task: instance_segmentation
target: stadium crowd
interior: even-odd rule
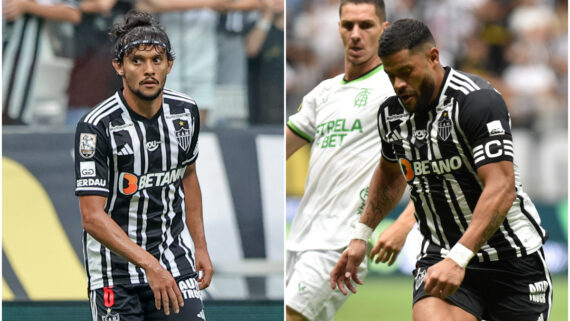
[[[401,18],[415,18],[424,21],[432,30],[439,48],[442,63],[464,71],[480,75],[489,80],[503,95],[509,107],[514,128],[526,128],[539,133],[550,130],[567,128],[568,74],[567,0],[467,0],[463,1],[443,0],[386,0],[387,20],[391,22]],[[343,48],[338,37],[329,37],[338,30],[338,0],[287,0],[287,55],[286,59],[287,95],[287,116],[295,112],[302,97],[320,81],[343,72]]]
[[[111,45],[108,40],[109,28],[127,11],[134,8],[152,13],[166,28],[171,37],[177,66],[169,77],[167,88],[183,92],[196,100],[201,111],[202,123],[208,126],[233,125],[281,124],[283,117],[283,97],[284,13],[283,0],[78,0],[47,0],[43,1],[7,0],[3,2],[3,54],[12,60],[3,59],[3,124],[36,124],[75,125],[81,116],[96,104],[120,88],[121,81],[111,66]]]

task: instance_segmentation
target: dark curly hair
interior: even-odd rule
[[[135,10],[131,10],[125,15],[121,21],[113,25],[109,34],[113,43],[112,51],[115,61],[122,62],[123,58],[131,53],[133,49],[140,49],[141,45],[145,50],[153,49],[166,51],[168,60],[172,61],[175,57],[171,47],[170,40],[163,27],[148,13]]]
[[[411,19],[400,19],[391,24],[383,33],[380,39],[378,54],[381,57],[390,55],[398,51],[406,49],[412,50],[417,47],[426,43],[436,44],[434,38],[428,27],[422,21]]]

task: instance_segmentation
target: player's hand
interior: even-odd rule
[[[445,258],[445,259],[430,267],[427,271],[424,280],[425,287],[424,288],[426,294],[443,299],[455,293],[463,281],[465,274],[465,270],[450,258]]]
[[[175,313],[179,313],[179,307],[185,306],[182,295],[176,281],[170,273],[157,262],[153,266],[145,270],[149,285],[154,294],[155,301],[155,305],[158,310],[164,307],[164,314],[168,316],[170,313],[170,303],[172,303],[172,308]]]
[[[356,293],[356,287],[352,284],[351,279],[358,284],[364,284],[359,278],[357,273],[359,266],[365,257],[367,244],[365,241],[357,239],[353,239],[342,254],[339,260],[333,269],[330,274],[330,283],[333,290],[338,286],[339,290],[345,295],[348,293],[344,286],[346,286],[351,292]]]
[[[196,269],[199,275],[198,280],[200,290],[207,288],[210,284],[214,271],[208,252],[204,249],[196,249],[195,254]]]
[[[391,266],[395,261],[404,245],[409,230],[399,224],[394,223],[381,233],[375,245],[371,251],[369,256],[372,261],[376,255],[375,264],[380,262],[384,263],[388,262],[388,266]]]
[[[22,15],[24,14],[26,9],[25,10],[26,2],[29,0],[4,0],[3,3],[3,17],[8,21],[13,21],[17,19]]]

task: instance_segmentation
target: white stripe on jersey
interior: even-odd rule
[[[141,247],[146,250],[147,248],[147,235],[146,231],[147,227],[147,221],[148,217],[147,215],[149,200],[150,198],[147,191],[145,190],[141,193],[143,193],[145,200],[144,198],[143,209],[143,217],[141,229],[142,230],[141,237]],[[143,269],[143,277],[145,282],[148,282],[145,271]]]
[[[105,188],[93,187],[78,187],[74,190],[77,191],[96,191],[109,192],[109,190]]]
[[[102,274],[102,261],[100,255],[93,255],[88,257],[89,274],[90,274],[92,278],[95,274],[99,276]],[[99,253],[101,245],[98,241],[93,238],[90,234],[86,233],[86,241],[85,248],[86,252],[90,252]],[[91,289],[95,285],[99,285],[99,287],[103,287],[103,283],[101,279],[99,279],[96,284],[91,284]]]
[[[129,203],[128,233],[127,233],[130,239],[134,241],[138,241],[137,238],[136,231],[138,226],[137,223],[137,219],[136,215],[131,215],[131,213],[138,213],[138,206],[140,198],[140,192],[136,192],[138,193],[133,194]],[[139,283],[139,276],[136,270],[136,266],[130,262],[128,262],[128,272],[132,283],[135,284]]]
[[[171,99],[176,100],[187,102],[196,105],[196,104],[195,100],[188,96],[182,93],[173,90],[167,89],[166,88],[163,90],[164,94],[163,97]]]
[[[98,318],[98,313],[96,301],[96,292],[95,290],[91,290],[89,295],[90,301],[91,310],[92,318],[93,321],[99,321]]]
[[[468,89],[464,87],[458,86],[450,82],[448,82],[449,87],[460,91],[464,93],[465,95],[469,94],[469,90]]]
[[[449,81],[454,85],[465,89],[469,92],[472,92],[476,89],[469,84],[457,78],[451,78]]]
[[[84,120],[86,123],[90,123],[92,124],[94,119],[100,115],[103,112],[114,106],[117,103],[121,105],[120,103],[120,99],[115,95],[112,96],[101,103],[88,113]]]
[[[542,263],[546,280],[549,286],[548,305],[548,312],[544,320],[549,320],[549,318],[551,314],[553,295],[552,283],[549,270],[546,263],[545,258],[541,252],[542,251],[537,251],[538,255]]]
[[[93,125],[95,125],[96,126],[101,120],[102,119],[115,111],[121,109],[121,108],[118,104],[113,106],[106,111],[102,113],[94,120]]]
[[[184,235],[189,235],[189,231],[187,226],[188,225],[184,224],[183,229],[183,231],[179,234],[178,239],[179,244],[182,249],[184,249],[185,255],[188,261],[191,265],[193,270],[195,271],[196,270],[193,257],[191,257],[191,250],[187,248],[185,243],[184,242]],[[179,196],[181,197],[184,205],[185,203],[185,196],[182,190],[180,188],[179,192]],[[186,215],[186,210],[185,206],[182,206],[182,216],[184,221],[185,221]],[[193,242],[190,237],[188,237],[189,241],[187,244],[193,244]]]
[[[481,89],[480,88],[474,81],[465,75],[452,69],[451,71],[453,75],[454,78],[458,78],[468,83],[474,88],[477,90]]]
[[[109,288],[110,287],[114,285],[113,275],[112,277],[111,255],[111,251],[105,247],[103,247],[103,251],[104,250],[107,267],[106,271],[105,272],[107,279]]]

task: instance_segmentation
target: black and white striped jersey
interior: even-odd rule
[[[477,173],[477,168],[489,163],[501,161],[514,161],[514,157],[509,115],[503,98],[488,82],[479,77],[446,67],[444,83],[437,101],[423,112],[415,114],[406,111],[396,96],[387,99],[381,106],[378,113],[378,125],[382,143],[382,156],[390,162],[398,162],[410,188],[415,207],[415,216],[424,239],[419,257],[429,254],[445,256],[447,252],[461,237],[471,222],[473,212],[484,187]],[[517,196],[500,228],[478,252],[477,256],[480,262],[503,260],[528,255],[539,249],[546,240],[546,232],[540,225],[540,219],[536,209],[529,197],[524,193],[516,165],[514,165]]]
[[[152,254],[175,277],[195,274],[192,248],[192,243],[185,221],[185,197],[182,180],[186,167],[196,161],[198,154],[199,115],[195,101],[184,95],[164,88],[162,109],[151,119],[143,118],[129,108],[120,90],[98,105],[81,119],[77,126],[75,138],[75,151],[76,195],[100,195],[107,198],[105,210],[133,241]],[[85,263],[91,290],[116,284],[139,284],[147,282],[145,271],[113,253],[84,231],[83,240]]]

